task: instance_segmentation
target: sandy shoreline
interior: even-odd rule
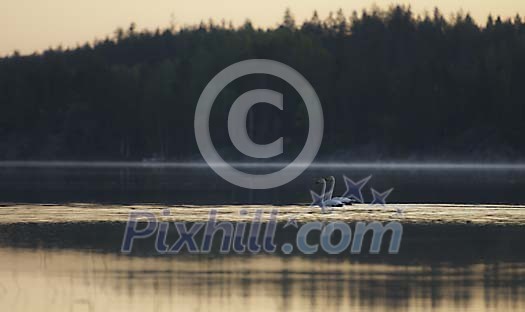
[[[418,224],[468,224],[491,225],[525,225],[525,206],[517,205],[474,205],[452,204],[389,204],[385,208],[363,204],[348,206],[341,208],[334,208],[330,214],[322,214],[318,207],[309,207],[305,205],[274,206],[268,205],[201,206],[148,204],[124,205],[77,203],[56,205],[48,204],[17,204],[5,203],[0,205],[0,224],[35,223],[79,223],[102,222],[127,222],[130,211],[146,211],[151,212],[160,217],[163,210],[169,208],[170,216],[161,218],[167,221],[186,221],[190,222],[207,221],[210,210],[217,210],[217,221],[248,221],[252,220],[257,210],[263,210],[263,222],[268,219],[272,210],[278,210],[277,218],[278,222],[286,222],[293,217],[297,222],[322,221],[343,221],[347,222],[368,221],[375,221],[386,222],[395,220],[403,223]],[[243,209],[247,211],[247,215],[241,216],[239,212]],[[399,214],[398,209],[404,211]]]

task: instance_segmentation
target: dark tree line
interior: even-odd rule
[[[133,24],[126,30],[118,29],[113,37],[72,49],[54,49],[27,56],[13,55],[0,60],[0,159],[139,159],[156,155],[170,159],[192,159],[198,155],[193,132],[193,115],[200,93],[212,77],[225,67],[238,61],[253,58],[266,58],[286,63],[304,75],[315,88],[322,102],[325,116],[325,132],[321,156],[327,158],[356,159],[520,159],[525,149],[523,137],[525,133],[525,24],[519,16],[507,20],[489,17],[485,25],[479,27],[468,14],[459,14],[446,20],[437,9],[431,14],[416,17],[407,7],[394,7],[385,11],[377,9],[347,16],[341,10],[323,20],[315,13],[311,19],[298,26],[288,10],[280,27],[269,29],[256,29],[248,22],[238,29],[224,23],[207,22],[195,27],[138,32]],[[306,111],[295,93],[285,100],[285,112],[280,112],[261,106],[250,116],[254,141],[270,142],[285,133],[286,149],[301,149],[307,126]],[[227,107],[242,93],[254,87],[266,86],[289,92],[281,81],[267,77],[251,77],[245,81],[235,81],[216,101],[219,118],[213,119],[211,129],[218,129],[213,142],[226,153],[232,146],[225,134]]]

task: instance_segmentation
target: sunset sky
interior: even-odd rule
[[[299,23],[310,17],[315,9],[324,17],[330,12],[342,8],[347,16],[354,10],[369,8],[374,4],[385,8],[393,3],[410,4],[416,13],[431,11],[437,5],[446,16],[461,9],[465,12],[470,12],[477,21],[483,23],[489,13],[506,17],[525,14],[525,0],[418,0],[395,2],[391,0],[315,0],[270,0],[258,1],[236,0],[193,0],[189,1],[169,0],[89,0],[1,0],[0,5],[0,55],[11,54],[15,49],[25,54],[60,45],[66,47],[110,36],[117,27],[126,27],[132,22],[136,23],[139,29],[147,28],[166,27],[173,21],[178,25],[194,24],[212,17],[216,22],[222,19],[231,20],[236,25],[242,24],[248,17],[256,26],[274,26],[281,21],[284,10],[289,7]]]

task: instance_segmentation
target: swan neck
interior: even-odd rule
[[[321,195],[323,199],[323,201],[326,193],[326,181],[323,180],[322,183],[323,184],[321,194],[323,195]]]
[[[331,182],[331,184],[329,192],[327,193],[326,200],[328,200],[332,199],[333,193],[335,186],[335,180],[334,178]]]

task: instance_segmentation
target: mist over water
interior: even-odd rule
[[[505,162],[484,163],[480,162],[413,162],[389,161],[387,162],[316,162],[308,165],[309,168],[318,169],[370,169],[413,170],[421,169],[422,170],[525,170],[525,163]],[[6,168],[15,167],[48,167],[65,168],[69,167],[88,168],[105,168],[103,167],[115,168],[206,168],[211,166],[225,166],[222,164],[210,164],[201,161],[189,162],[153,162],[145,161],[141,162],[109,161],[0,161],[0,167]],[[256,168],[260,169],[269,168],[282,168],[288,166],[288,163],[280,162],[233,162],[228,165],[238,168]],[[296,163],[289,166],[304,166],[304,164]]]

